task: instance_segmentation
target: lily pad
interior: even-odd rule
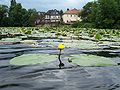
[[[20,36],[20,38],[25,39],[29,36]]]
[[[96,49],[100,48],[96,43],[96,42],[85,40],[78,40],[80,41],[75,41],[68,43],[64,42],[66,43],[63,42],[66,47],[74,48],[85,49]]]
[[[37,41],[33,40],[24,40],[20,42],[23,44],[37,44]]]
[[[43,38],[52,37],[56,37],[54,33],[48,33],[50,32],[46,33],[42,33],[41,31],[41,33],[29,35],[29,37],[30,37]]]
[[[62,42],[65,46],[65,47],[69,48],[73,48],[86,49],[97,49],[102,48],[98,46],[96,42],[85,40],[70,40],[72,41],[68,40],[69,41],[65,40],[62,40]],[[49,44],[50,46],[55,47],[60,43],[58,42],[43,42]]]
[[[18,38],[2,38],[4,39],[0,40],[0,42],[13,42],[11,43],[19,42],[22,40]]]
[[[112,48],[116,48],[119,49],[120,47],[120,45],[113,45],[109,46]]]
[[[118,64],[111,60],[111,59],[99,56],[91,55],[83,54],[79,54],[81,55],[73,55],[68,59],[74,64],[76,64],[82,66],[114,66]]]
[[[108,46],[112,48],[120,48],[120,42],[114,42],[104,41],[98,45],[103,46]]]
[[[49,63],[56,60],[57,59],[57,55],[41,54],[23,54],[23,55],[16,57],[10,60],[10,64],[13,65],[29,65],[42,64]]]

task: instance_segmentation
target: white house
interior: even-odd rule
[[[69,10],[67,10],[62,17],[63,18],[63,22],[67,24],[67,23],[70,24],[77,21],[81,21],[81,19],[82,18],[78,17],[78,15],[80,12],[80,10],[78,10],[74,8],[75,9]]]

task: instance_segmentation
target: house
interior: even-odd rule
[[[80,12],[80,10],[78,10],[74,8],[74,9],[69,10],[68,8],[67,11],[63,14],[62,19],[63,17],[63,22],[67,24],[70,24],[77,21],[81,21],[81,19],[82,18],[78,17],[78,15]]]
[[[53,10],[49,10],[46,12],[38,12],[39,18],[36,20],[37,24],[59,24],[61,21],[62,15],[61,17],[60,11],[59,11],[55,9]]]
[[[58,10],[54,9],[55,10],[48,10],[46,14],[45,15],[45,23],[60,23],[61,18],[60,13]]]

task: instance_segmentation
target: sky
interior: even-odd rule
[[[95,0],[16,0],[17,2],[22,4],[23,7],[27,9],[32,8],[34,8],[38,11],[46,11],[52,9],[56,9],[61,10],[61,8],[64,12],[67,8],[71,9],[75,8],[80,9],[88,2],[93,1]],[[10,3],[10,0],[0,0],[0,4],[8,5],[9,7]]]

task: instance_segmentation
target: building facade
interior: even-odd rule
[[[80,12],[80,10],[78,10],[74,8],[75,9],[69,10],[68,10],[63,14],[62,19],[63,17],[63,22],[67,24],[72,24],[72,23],[77,21],[81,21],[81,19],[82,18],[78,17],[78,15]]]
[[[49,10],[46,12],[38,12],[39,18],[37,20],[37,24],[56,24],[60,23],[62,17],[61,17],[60,13],[61,12],[55,9],[53,10]]]
[[[59,23],[61,19],[61,18],[60,14],[58,10],[55,9],[53,10],[46,11],[48,12],[45,14],[45,23]]]

